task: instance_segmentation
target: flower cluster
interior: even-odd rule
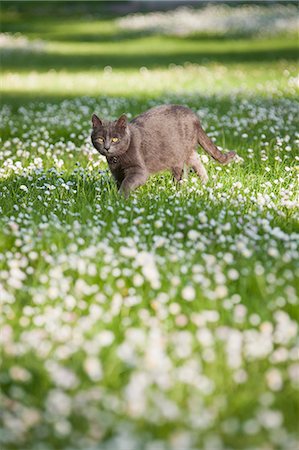
[[[29,41],[27,37],[20,33],[11,34],[9,33],[0,33],[0,49],[6,51],[6,52],[14,50],[19,50],[26,52],[41,52],[44,48],[44,43],[41,39],[37,40]]]
[[[273,35],[285,32],[296,32],[298,25],[298,11],[295,5],[271,5],[271,8],[259,5],[245,5],[232,7],[225,5],[209,5],[203,8],[197,9],[186,7],[180,7],[176,9],[165,12],[153,12],[145,14],[137,13],[126,16],[118,20],[119,26],[126,30],[132,30],[162,34],[187,36],[194,33],[206,33],[224,35],[236,34],[241,35]]]

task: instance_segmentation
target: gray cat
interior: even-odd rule
[[[182,177],[184,164],[192,168],[204,183],[208,180],[206,171],[200,160],[196,150],[199,143],[209,155],[222,164],[226,164],[233,160],[236,154],[232,151],[226,154],[221,153],[205,133],[196,114],[189,108],[177,105],[163,105],[150,109],[129,122],[124,114],[118,120],[110,122],[103,121],[93,114],[92,118],[93,130],[91,136],[92,142],[97,151],[106,157],[111,172],[116,181],[119,191],[127,197],[132,190],[145,183],[150,175],[165,170],[171,170],[175,179],[179,181]]]

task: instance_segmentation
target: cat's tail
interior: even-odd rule
[[[235,158],[236,154],[233,150],[225,154],[220,151],[207,135],[204,131],[199,122],[198,124],[198,142],[203,149],[214,159],[220,163],[223,164],[227,164],[233,160]]]

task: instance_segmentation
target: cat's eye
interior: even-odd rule
[[[115,137],[113,137],[112,139],[112,143],[113,142],[115,143],[119,141],[119,138]]]
[[[102,143],[104,142],[104,139],[100,137],[96,139],[97,142]]]

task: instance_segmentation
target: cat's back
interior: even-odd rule
[[[150,109],[136,117],[130,123],[141,128],[148,128],[152,127],[154,129],[168,128],[168,127],[176,124],[189,123],[193,125],[198,119],[194,112],[189,108],[181,105],[170,104],[166,105],[162,105],[154,107]]]

